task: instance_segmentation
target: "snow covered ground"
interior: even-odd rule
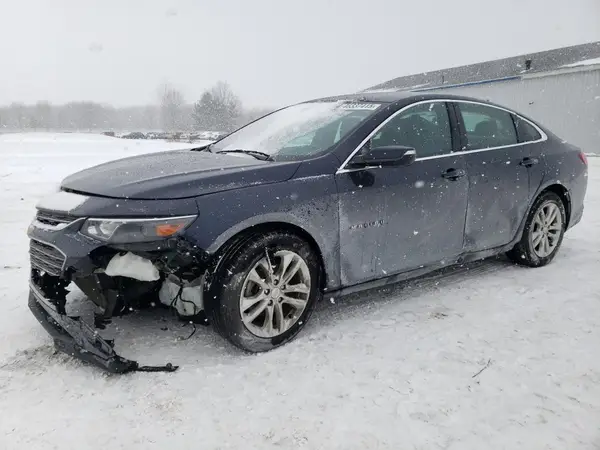
[[[295,342],[267,354],[248,356],[235,351],[209,329],[200,328],[189,341],[190,327],[150,310],[117,320],[118,351],[145,364],[172,362],[182,366],[178,373],[111,376],[53,351],[50,339],[26,308],[28,267],[26,230],[36,201],[70,172],[117,157],[158,150],[164,143],[73,135],[62,136],[37,134],[0,136],[0,306],[0,449],[62,449],[115,448],[230,449],[294,448],[317,449],[600,449],[600,158],[590,158],[590,180],[584,221],[568,234],[560,254],[552,265],[541,269],[518,268],[500,259],[476,263],[439,276],[323,303]]]

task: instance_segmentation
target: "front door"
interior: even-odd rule
[[[469,202],[465,228],[465,251],[481,251],[505,245],[512,241],[527,210],[530,194],[529,170],[527,161],[538,161],[534,158],[529,158],[530,145],[520,144],[512,115],[507,111],[487,105],[465,102],[457,102],[458,117],[462,122],[465,157],[469,179]]]
[[[462,156],[452,154],[453,142],[447,105],[443,102],[418,103],[396,113],[375,131],[365,146],[372,148],[389,145],[401,145],[416,148],[417,160],[409,166],[342,170],[336,175],[339,196],[341,259],[341,275],[343,284],[350,285],[387,276],[455,257],[462,253],[468,186],[465,163]]]

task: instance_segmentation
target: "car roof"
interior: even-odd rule
[[[394,103],[400,101],[410,101],[433,100],[437,99],[458,100],[471,101],[493,105],[495,104],[487,100],[452,94],[448,94],[437,92],[424,92],[400,90],[375,90],[349,94],[320,98],[312,100],[310,102],[327,101],[358,101],[384,103]]]
[[[428,100],[449,100],[447,101],[460,100],[485,104],[503,109],[509,111],[534,123],[548,134],[548,130],[531,117],[504,105],[495,103],[485,99],[453,94],[446,94],[445,92],[433,91],[424,92],[404,90],[374,90],[342,95],[319,98],[303,103],[315,102],[338,101],[370,102],[377,103],[390,104],[400,102],[408,104],[419,101]]]

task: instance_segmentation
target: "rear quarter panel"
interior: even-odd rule
[[[564,141],[557,137],[550,134],[548,139],[540,150],[540,154],[543,162],[543,173],[542,178],[539,184],[538,193],[550,186],[555,185],[560,185],[565,187],[569,194],[570,206],[568,213],[569,228],[576,224],[580,219],[583,213],[584,201],[587,188],[587,166],[581,161],[579,154],[581,149]]]

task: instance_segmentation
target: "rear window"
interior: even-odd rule
[[[537,129],[528,122],[513,114],[513,119],[516,127],[519,140],[519,142],[529,142],[536,141],[542,138],[541,134],[537,130]]]
[[[467,141],[467,145],[466,150],[473,150],[512,145],[518,143],[517,135],[514,123],[510,113],[500,109],[483,105],[468,103],[457,103],[465,126]]]

